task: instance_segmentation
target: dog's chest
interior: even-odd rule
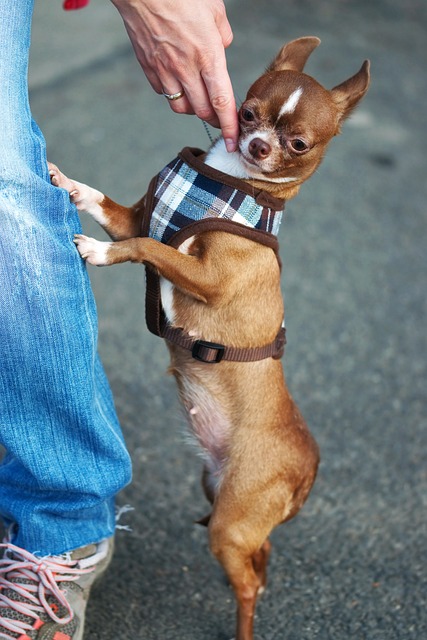
[[[161,301],[163,309],[165,313],[166,317],[170,324],[174,324],[175,317],[174,302],[174,287],[171,282],[164,278],[165,277],[160,277],[160,289]],[[190,247],[193,241],[194,237],[193,236],[189,238],[178,247],[179,251],[185,254],[187,254]]]

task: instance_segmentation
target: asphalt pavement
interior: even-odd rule
[[[318,35],[322,41],[306,68],[329,89],[355,73],[367,57],[372,63],[372,84],[366,98],[332,145],[320,169],[288,206],[280,234],[288,340],[284,364],[289,385],[321,448],[322,460],[318,479],[306,506],[294,520],[274,531],[269,587],[258,605],[256,627],[259,640],[422,640],[427,637],[427,553],[426,316],[427,260],[426,115],[427,5],[424,0],[324,0],[228,1],[227,6],[235,37],[227,58],[238,101],[285,41],[304,35]],[[99,309],[99,348],[112,386],[120,419],[134,464],[134,481],[118,498],[118,506],[131,505],[134,510],[123,514],[117,536],[117,550],[110,572],[90,599],[85,640],[230,640],[234,632],[234,599],[221,571],[207,549],[206,530],[192,523],[208,511],[199,483],[201,461],[185,440],[185,424],[172,378],[166,374],[168,356],[162,341],[148,333],[144,321],[144,269],[138,265],[122,265],[104,269],[89,268]],[[107,0],[93,0],[86,10],[63,13],[60,0],[36,1],[30,81],[32,110],[47,139],[48,155],[66,174],[100,189],[121,203],[131,204],[145,192],[149,179],[185,145],[206,147],[210,141],[197,118],[173,115],[164,99],[153,92],[139,69],[118,14]],[[104,239],[103,230],[84,220],[86,232]]]

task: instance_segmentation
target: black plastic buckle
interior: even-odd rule
[[[201,340],[197,340],[194,344],[192,348],[192,357],[197,360],[209,364],[214,363],[218,363],[222,360],[224,353],[225,349],[224,345],[214,343]],[[207,355],[202,352],[206,349],[216,352],[215,356],[207,359]]]

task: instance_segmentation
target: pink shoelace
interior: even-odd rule
[[[41,619],[41,614],[45,613],[50,619],[59,624],[64,625],[70,622],[74,616],[73,612],[58,583],[75,581],[82,575],[93,571],[93,567],[84,569],[76,568],[79,562],[60,557],[39,558],[10,543],[0,545],[0,549],[6,549],[5,555],[0,561],[0,638],[7,640],[16,640],[16,636],[5,634],[2,629],[20,635],[38,628],[37,624]],[[20,620],[6,618],[1,615],[3,609],[11,609],[34,620],[33,624]],[[67,611],[63,617],[59,617],[54,611],[58,608],[47,602],[47,596],[52,596],[58,606],[62,606]],[[6,590],[11,590],[23,598],[25,602],[15,600],[5,595]]]

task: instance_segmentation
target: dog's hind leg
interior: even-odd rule
[[[258,577],[260,582],[260,586],[258,591],[258,595],[261,595],[264,591],[266,586],[267,580],[267,567],[272,545],[268,538],[266,539],[260,549],[252,555],[254,569],[256,574]]]
[[[266,586],[267,566],[271,548],[268,536],[272,528],[277,522],[276,508],[270,494],[263,493],[257,497],[242,494],[240,485],[234,487],[226,486],[225,479],[216,497],[212,514],[209,524],[209,538],[211,551],[222,566],[234,590],[237,603],[237,623],[236,640],[253,640],[253,628],[257,596],[263,592]]]
[[[266,564],[270,549],[270,542],[262,543],[255,551],[248,548],[243,539],[239,540],[239,533],[233,536],[231,528],[218,525],[213,515],[209,526],[210,532],[210,545],[213,553],[222,566],[234,590],[237,603],[237,615],[236,640],[253,640],[253,630],[255,611],[258,592],[262,592],[265,585],[266,573]]]

